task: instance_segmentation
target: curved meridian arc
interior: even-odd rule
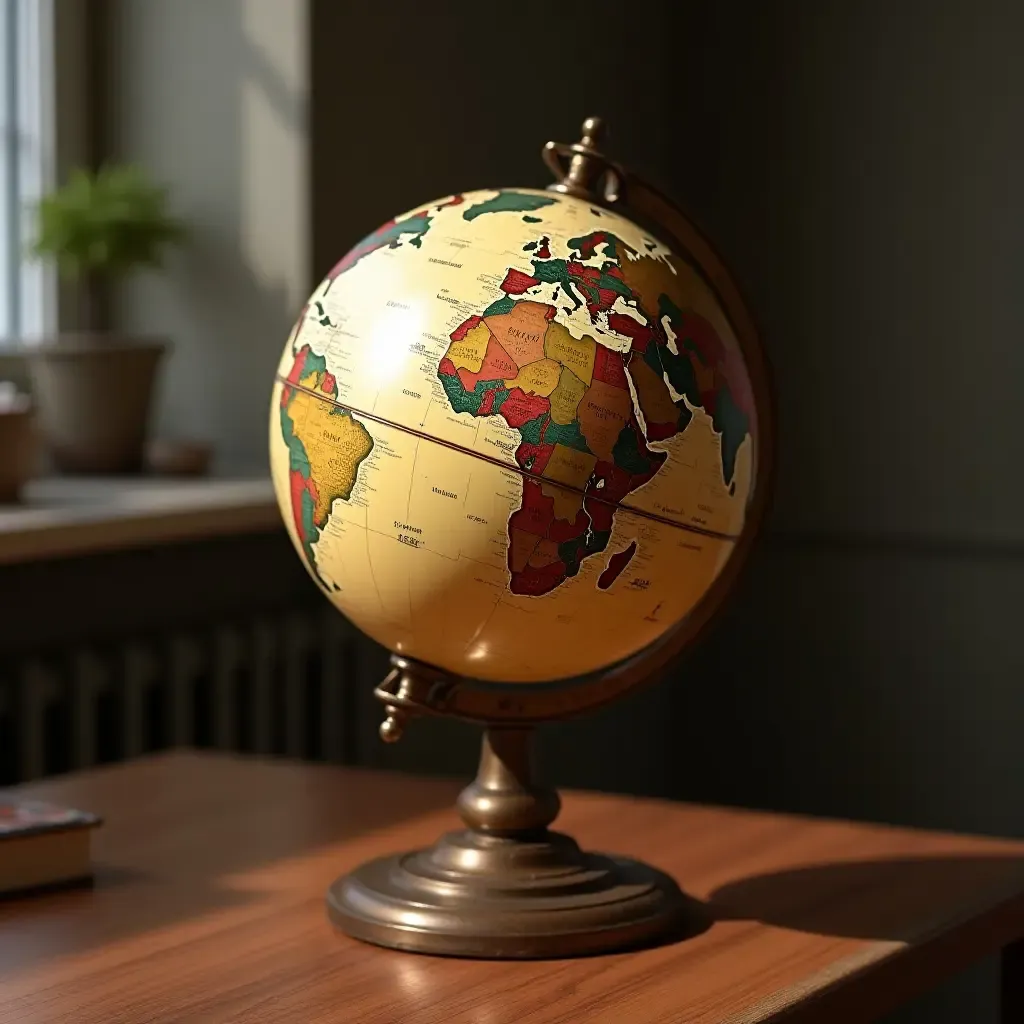
[[[277,373],[274,378],[283,386],[294,389],[357,416],[421,439],[438,444],[465,455],[515,473],[521,477],[552,486],[595,500],[610,507],[676,529],[717,540],[737,541],[742,535],[710,530],[678,522],[623,502],[608,501],[595,491],[589,491],[524,470],[521,466],[504,462],[498,459],[450,441],[398,423],[387,418],[350,406],[319,391],[288,380]]]

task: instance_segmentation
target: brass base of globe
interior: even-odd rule
[[[571,838],[551,831],[535,839],[494,837],[467,831],[447,834],[431,849],[374,860],[334,883],[327,895],[328,912],[333,922],[349,935],[377,945],[419,953],[474,958],[524,959],[578,956],[624,949],[650,943],[683,929],[688,905],[672,878],[644,864],[627,859],[582,853]]]
[[[334,882],[326,897],[331,921],[351,936],[377,945],[422,953],[462,957],[519,959],[575,956],[623,949],[702,930],[695,902],[687,900],[674,881],[662,872],[634,860],[583,852],[571,838],[548,828],[557,815],[561,804],[555,790],[535,785],[530,776],[529,755],[530,727],[491,727],[484,734],[478,777],[461,794],[456,804],[467,829],[447,834],[429,849],[372,860]],[[393,740],[394,728],[385,732]]]

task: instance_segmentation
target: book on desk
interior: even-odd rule
[[[33,800],[18,799],[0,794],[0,898],[80,884],[88,884],[92,876],[91,853],[91,833],[102,822],[98,816],[84,811]]]

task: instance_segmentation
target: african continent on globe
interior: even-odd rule
[[[714,294],[691,263],[622,216],[569,196],[530,190],[487,190],[456,195],[394,219],[351,250],[316,289],[292,331],[275,386],[271,420],[271,465],[275,486],[292,540],[319,586],[358,627],[391,650],[478,680],[528,683],[561,679],[603,668],[647,646],[691,611],[724,566],[743,527],[753,480],[755,413],[750,381],[733,331]]]

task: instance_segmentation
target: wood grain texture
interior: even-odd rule
[[[869,1021],[962,967],[1024,936],[1024,844],[1004,840],[922,833],[883,827],[589,794],[567,793],[560,825],[589,847],[640,857],[671,873],[707,908],[709,927],[696,938],[633,953],[573,961],[494,963],[427,958],[366,947],[334,932],[324,916],[323,895],[333,878],[370,856],[427,843],[456,822],[451,806],[458,784],[360,770],[266,762],[194,753],[176,753],[26,787],[26,791],[97,811],[108,821],[96,836],[96,889],[12,903],[0,908],[0,1020],[3,1024],[188,1022],[302,1024],[554,1024],[558,1022],[732,1024]],[[1005,962],[1020,964],[1019,946]]]

